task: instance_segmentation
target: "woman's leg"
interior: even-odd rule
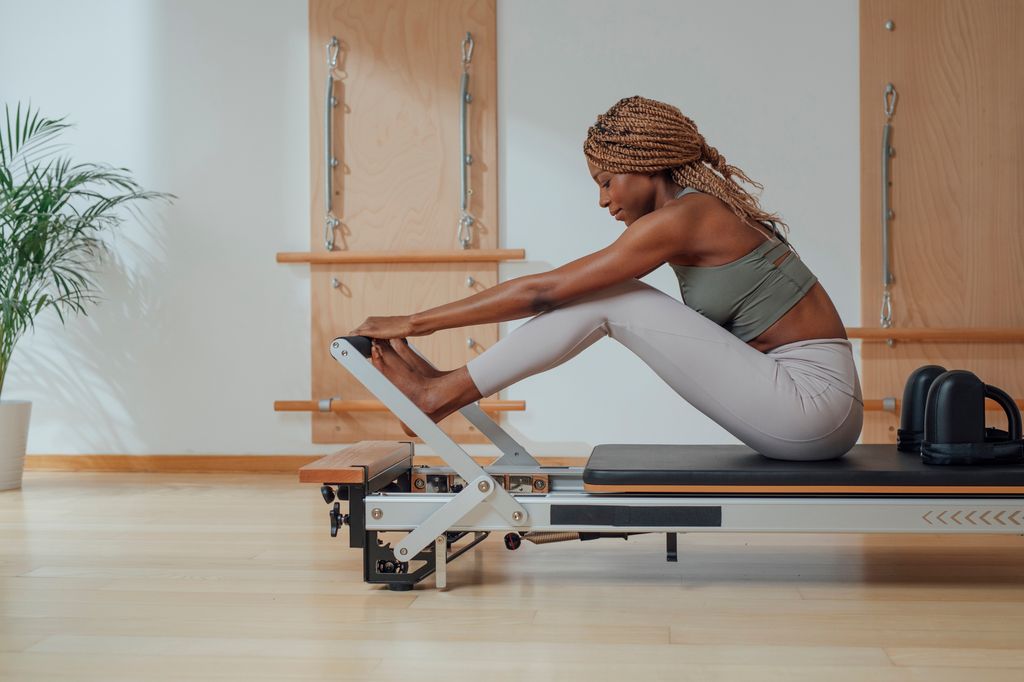
[[[826,459],[841,456],[857,441],[862,419],[862,401],[848,340],[788,344],[765,355],[679,301],[637,280],[630,280],[533,317],[465,366],[480,395],[490,395],[509,385],[567,361],[604,336],[610,336],[634,352],[682,397],[753,449],[769,457],[784,459]]]

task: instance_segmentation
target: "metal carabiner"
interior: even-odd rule
[[[333,251],[335,242],[334,231],[340,223],[340,220],[329,214],[325,217],[324,230],[324,240],[325,250],[329,251]]]
[[[329,68],[333,69],[336,67],[340,49],[340,45],[336,36],[332,36],[331,41],[325,45],[326,58],[326,62]]]
[[[883,328],[892,328],[892,311],[891,296],[887,287],[883,293],[882,304],[880,318],[880,326]]]
[[[467,31],[466,36],[462,43],[462,58],[463,68],[467,70],[471,61],[474,47],[474,42],[471,33]]]
[[[896,103],[898,94],[892,83],[888,83],[883,94],[884,112],[888,120],[891,119],[894,113]]]
[[[467,213],[463,212],[458,222],[458,228],[457,237],[460,244],[461,248],[466,249],[470,248],[472,240],[472,233],[471,228],[474,223],[473,217]]]

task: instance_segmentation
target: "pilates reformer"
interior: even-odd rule
[[[891,445],[858,445],[838,460],[801,462],[772,460],[739,445],[597,445],[584,467],[544,466],[474,403],[459,412],[502,452],[490,465],[481,466],[369,362],[371,340],[366,337],[340,337],[331,342],[331,355],[432,448],[447,466],[414,466],[412,441],[364,441],[301,468],[299,481],[318,483],[329,510],[331,537],[348,525],[351,548],[362,548],[364,581],[406,591],[433,573],[437,588],[446,587],[446,566],[497,531],[505,532],[505,547],[515,550],[524,540],[538,544],[573,539],[621,538],[643,533],[665,533],[667,561],[677,561],[677,534],[694,532],[989,533],[1024,535],[1024,465],[933,467]],[[378,536],[394,532],[406,533],[393,545]],[[347,514],[340,506],[347,499]]]

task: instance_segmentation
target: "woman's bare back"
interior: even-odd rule
[[[704,194],[690,194],[672,202],[701,202],[699,218],[688,231],[685,254],[669,259],[670,264],[699,267],[723,265],[740,259],[769,238],[770,231],[761,224],[746,224],[718,198]],[[847,338],[845,328],[833,303],[821,284],[817,282],[796,305],[757,337],[747,342],[759,351],[765,352],[785,344],[801,340],[823,338]],[[775,261],[776,265],[794,254],[787,253]]]

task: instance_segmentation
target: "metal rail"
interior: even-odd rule
[[[469,197],[473,191],[468,187],[468,168],[472,161],[472,157],[468,150],[468,133],[467,116],[468,104],[473,100],[469,90],[469,84],[470,78],[469,71],[474,45],[471,33],[467,32],[462,44],[462,59],[463,71],[461,80],[460,97],[460,188],[461,200],[457,236],[461,248],[469,249],[472,241],[472,227],[475,221],[468,209]]]
[[[891,133],[891,122],[897,99],[897,92],[892,83],[888,83],[883,96],[884,110],[886,121],[883,128],[883,137],[881,167],[882,189],[882,246],[883,294],[880,318],[880,323],[883,328],[891,327],[893,322],[890,286],[894,280],[891,268],[891,263],[889,250],[890,244],[890,236],[889,227],[894,214],[890,206],[889,196],[892,183],[890,175],[890,158],[896,153],[890,143]]]
[[[337,101],[333,94],[334,78],[334,69],[336,68],[340,45],[336,36],[332,36],[331,40],[325,45],[327,70],[324,115],[324,243],[326,251],[332,251],[334,247],[334,231],[340,221],[333,215],[332,205],[333,189],[333,170],[338,164],[338,160],[333,154],[333,136],[332,113]]]

